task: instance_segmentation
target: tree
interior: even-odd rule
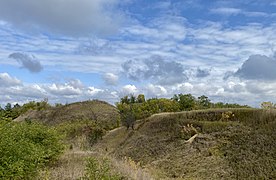
[[[127,127],[128,130],[130,126],[133,130],[134,129],[134,125],[136,120],[134,111],[131,105],[127,104],[118,103],[117,106],[118,109],[120,113],[121,119],[121,121],[122,125]]]
[[[202,107],[200,108],[210,108],[211,104],[211,102],[208,98],[207,96],[203,95],[199,97],[198,96],[198,101],[200,106]]]
[[[132,104],[136,103],[136,97],[132,94],[131,93],[130,100],[131,105]]]
[[[266,109],[271,109],[275,107],[275,105],[271,102],[262,102],[261,104],[261,108]]]
[[[122,97],[120,102],[123,104],[130,104],[130,100],[128,96],[124,96],[123,99]]]
[[[196,101],[195,97],[190,94],[181,94],[183,93],[176,95],[173,96],[175,97],[171,98],[175,101],[177,101],[180,105],[180,110],[193,110],[195,108],[196,102]]]
[[[7,105],[5,107],[5,111],[11,111],[12,110],[12,106],[11,103],[7,103]]]
[[[144,94],[139,94],[137,98],[137,102],[140,103],[144,103],[145,102],[145,98]]]

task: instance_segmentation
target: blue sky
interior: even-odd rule
[[[0,104],[13,103],[24,103],[31,100],[39,101],[48,98],[51,103],[62,103],[93,99],[99,99],[114,103],[121,97],[128,94],[145,94],[147,98],[154,97],[165,97],[169,98],[178,93],[190,93],[196,96],[205,94],[214,101],[247,104],[258,107],[262,101],[269,101],[276,102],[276,0],[246,0],[242,1],[234,0],[167,0],[71,0],[63,1],[49,0],[45,1],[39,0],[0,0]]]

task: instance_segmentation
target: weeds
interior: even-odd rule
[[[82,180],[121,180],[124,178],[120,175],[115,173],[112,173],[110,167],[110,163],[107,159],[97,160],[96,158],[92,157],[91,157],[87,159],[87,164],[85,169],[85,173],[84,177],[80,178]]]

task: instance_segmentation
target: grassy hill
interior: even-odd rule
[[[84,175],[87,157],[92,157],[100,160],[105,157],[109,160],[112,171],[117,172],[127,179],[218,179],[276,179],[276,110],[249,109],[217,109],[155,114],[148,118],[137,121],[134,130],[118,127],[119,114],[116,108],[104,102],[98,101],[86,101],[40,111],[30,111],[15,120],[20,122],[25,119],[42,122],[55,128],[59,133],[64,135],[68,150],[56,165],[46,169],[42,177],[47,176],[51,179],[62,179],[66,177],[70,179],[77,179]],[[98,164],[93,159],[92,164]],[[98,168],[91,166],[94,170]]]
[[[30,110],[25,113],[14,120],[14,121],[18,122],[28,120],[26,121],[38,122],[55,128],[60,134],[64,136],[64,140],[68,147],[76,149],[88,149],[100,139],[106,132],[119,126],[120,124],[120,115],[115,107],[103,101],[94,100],[92,101],[77,102],[71,104],[54,107],[50,107],[44,110]]]
[[[55,125],[60,124],[66,122],[70,122],[82,120],[91,120],[109,127],[114,127],[118,125],[119,115],[117,109],[113,106],[103,101],[94,100],[92,101],[77,102],[75,103],[69,104],[56,107],[52,107],[45,110],[40,111],[36,110],[31,110],[15,119],[15,121],[22,121],[26,119],[29,120],[38,121],[48,125]]]
[[[103,140],[96,145],[95,149],[104,149],[108,151],[109,155],[114,155],[118,158],[130,157],[134,162],[138,163],[153,174],[156,179],[276,179],[276,150],[276,111],[272,110],[248,109],[221,109],[219,110],[213,110],[195,111],[175,113],[165,113],[153,116],[137,123],[134,131],[121,128],[113,131],[106,135]],[[188,143],[187,140],[196,134],[198,134],[192,143]]]

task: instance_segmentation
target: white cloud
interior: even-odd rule
[[[54,84],[45,87],[46,90],[53,95],[58,96],[73,96],[80,95],[82,93],[81,89],[74,87],[71,85],[66,83],[64,84],[58,84],[54,83]]]
[[[95,96],[99,93],[104,92],[104,90],[93,87],[88,87],[88,90],[87,91],[90,96]]]
[[[193,87],[194,87],[191,83],[187,82],[185,83],[179,84],[175,87],[177,88],[172,88],[178,91],[180,91],[184,93],[189,93],[193,91]]]
[[[134,85],[126,85],[122,87],[121,94],[124,95],[137,94],[138,92],[138,90],[136,86]]]
[[[243,13],[245,16],[252,17],[268,17],[273,15],[271,14],[270,16],[268,13],[262,12],[251,12],[247,11]]]
[[[150,97],[163,97],[167,95],[168,93],[165,87],[158,85],[148,84],[150,85],[147,85],[145,89],[146,89],[146,95]]]
[[[0,73],[0,87],[9,87],[21,85],[21,81],[14,77],[12,77],[7,73]]]
[[[10,51],[14,52],[20,49],[26,49],[26,52],[39,52],[39,61],[46,67],[55,70],[56,65],[65,71],[68,70],[76,72],[90,72],[104,74],[108,72],[119,72],[122,63],[130,59],[148,59],[153,56],[159,55],[175,61],[180,62],[186,67],[191,67],[195,68],[199,66],[203,69],[208,69],[214,65],[223,70],[234,70],[244,59],[253,54],[270,54],[273,48],[276,48],[276,39],[274,34],[276,34],[275,25],[272,24],[265,27],[261,24],[249,24],[230,28],[226,28],[220,23],[203,22],[198,26],[181,21],[176,18],[171,20],[171,24],[176,24],[180,32],[185,30],[185,37],[176,31],[172,30],[168,33],[158,28],[166,25],[167,21],[162,22],[161,20],[152,25],[144,24],[139,24],[142,33],[136,34],[131,32],[136,30],[136,24],[131,24],[127,27],[123,27],[116,40],[109,41],[95,38],[92,42],[99,46],[100,54],[96,49],[96,53],[76,53],[82,43],[88,41],[81,39],[79,40],[66,38],[62,39],[51,39],[51,41],[44,36],[39,36],[27,37],[23,34],[19,34],[19,38],[10,35],[8,36],[4,33],[12,30],[3,27],[6,31],[0,31],[0,35],[3,33],[4,42],[0,51],[0,60]],[[1,64],[11,64],[11,62],[2,60]],[[180,38],[190,43],[179,43]],[[154,32],[144,33],[148,28],[153,30]],[[175,33],[175,38],[171,38],[168,34]],[[109,44],[107,50],[105,48],[105,43]],[[162,31],[158,35],[154,31]],[[113,47],[111,51],[107,51],[109,47]],[[109,53],[101,53],[101,51]]]
[[[76,89],[80,89],[84,88],[84,86],[82,82],[78,79],[71,79],[66,83]]]
[[[243,15],[249,17],[273,17],[273,14],[269,14],[265,12],[253,11],[248,11],[236,8],[225,7],[221,7],[219,8],[214,8],[210,10],[211,13],[216,14],[229,16],[232,15]]]
[[[112,73],[108,73],[104,74],[103,78],[106,84],[109,85],[116,85],[118,83],[119,77],[116,75]]]
[[[156,18],[152,19],[148,24],[147,26],[141,24],[136,22],[127,27],[126,27],[121,31],[123,35],[132,39],[135,37],[139,37],[139,39],[145,42],[168,41],[181,41],[185,39],[187,33],[186,24],[186,20],[184,17],[180,16],[173,16],[165,15],[167,16],[163,16]]]
[[[53,33],[60,33],[72,36],[87,36],[93,33],[100,34],[108,34],[116,31],[118,25],[122,19],[122,14],[118,12],[115,8],[118,2],[117,0],[68,0],[64,1],[48,0],[47,1],[41,0],[27,0],[21,1],[13,0],[3,1],[0,1],[0,20],[8,22],[18,27],[29,30],[40,29],[46,29]]]
[[[241,9],[235,8],[223,7],[219,7],[221,8],[215,8],[210,10],[211,13],[219,14],[228,15],[236,15],[241,13],[242,11]]]

